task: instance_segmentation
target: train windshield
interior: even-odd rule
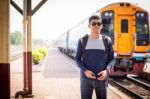
[[[148,45],[149,43],[149,30],[148,26],[149,28],[148,23],[148,14],[143,12],[137,12],[136,15],[136,36],[137,40],[136,41],[137,45],[141,46],[144,45]]]
[[[113,11],[107,11],[105,12],[104,12],[101,14],[103,27],[101,31],[103,35],[107,35],[108,36],[112,39],[114,45],[114,15]]]

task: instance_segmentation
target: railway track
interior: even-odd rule
[[[124,78],[117,79],[113,79],[115,78],[110,79],[109,82],[112,86],[116,86],[115,87],[131,97],[131,98],[136,99],[150,99],[150,93],[149,84],[146,83],[138,80],[136,79],[132,79],[132,77],[125,77],[127,78],[122,79]]]
[[[23,56],[23,51],[17,51],[17,53],[12,55],[11,53],[10,57],[11,55],[10,60],[11,61],[13,61]],[[36,47],[32,49],[32,51],[36,51],[38,49],[42,47],[37,47],[36,49]]]
[[[129,75],[128,74],[127,79],[136,83],[140,85],[141,86],[145,87],[146,89],[150,90],[150,81],[149,81],[141,76],[135,76]]]
[[[10,57],[10,61],[13,61],[23,56],[23,55],[22,51],[21,53],[16,53],[18,54],[13,55]]]

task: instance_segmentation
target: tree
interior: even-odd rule
[[[23,36],[20,31],[16,31],[10,34],[10,38],[11,44],[17,45],[21,45],[23,42]]]

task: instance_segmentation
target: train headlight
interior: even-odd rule
[[[137,13],[136,16],[139,17],[140,15],[140,13]]]
[[[108,16],[110,14],[107,12],[106,11],[105,16]]]
[[[111,13],[109,13],[110,18],[113,14]]]
[[[141,17],[144,17],[144,13],[141,13]]]
[[[144,17],[146,15],[143,13],[137,13],[136,16],[139,17]]]

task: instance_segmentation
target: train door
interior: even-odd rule
[[[133,23],[132,18],[133,20],[132,16],[119,16],[117,19],[118,25],[117,23],[118,28],[117,35],[117,51],[119,55],[132,55],[133,47],[134,47],[133,44],[134,40],[133,39],[134,35],[133,37]]]

